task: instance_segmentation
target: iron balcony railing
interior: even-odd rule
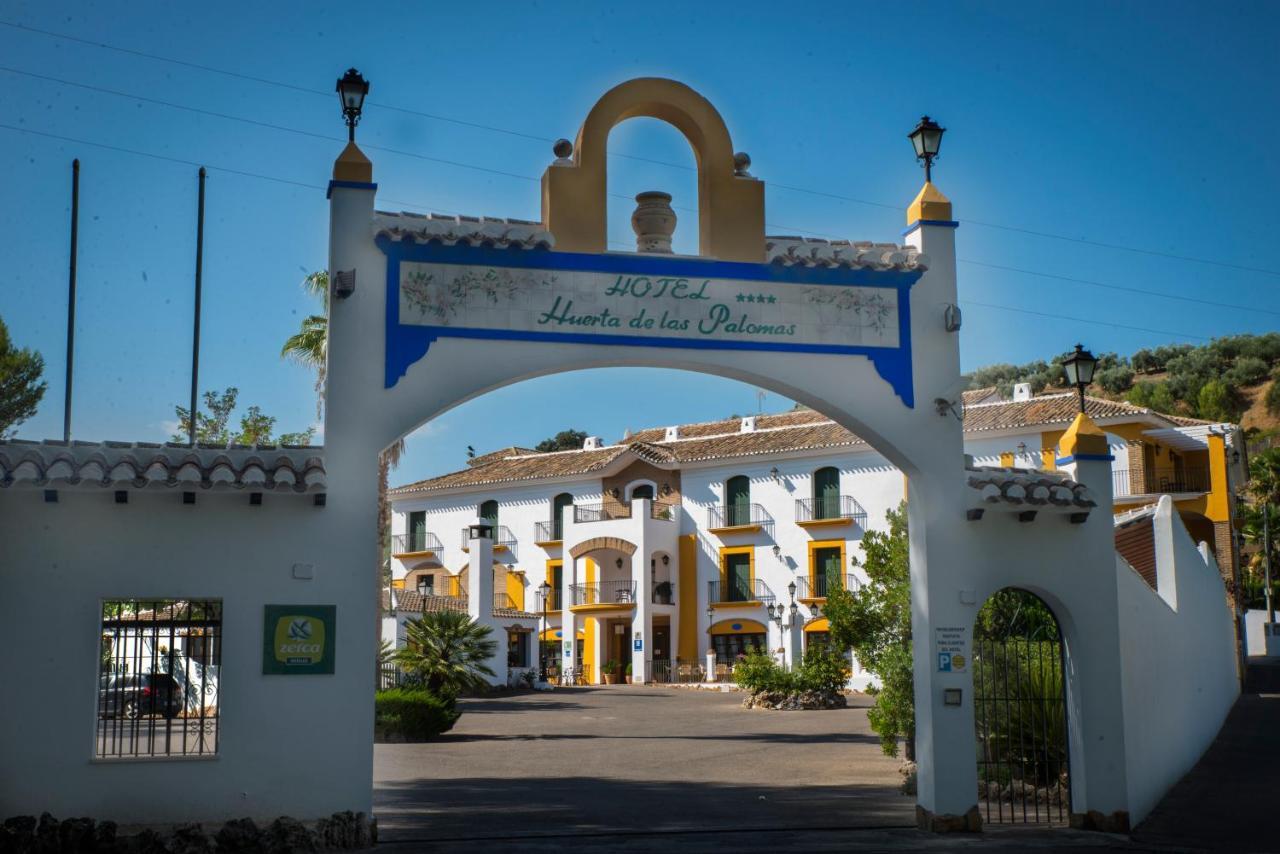
[[[826,598],[832,589],[842,589],[850,591],[857,591],[861,586],[861,581],[854,574],[834,575],[818,574],[812,581],[807,577],[799,577],[795,579],[797,586],[797,597],[802,599],[809,598]]]
[[[607,581],[570,585],[571,605],[629,604],[635,602],[636,585],[634,581]]]
[[[495,591],[493,598],[493,609],[497,610],[501,609],[512,610],[516,610],[517,606],[514,600],[508,593],[501,591]]]
[[[563,523],[559,520],[552,520],[548,521],[540,521],[535,523],[535,542],[557,542],[563,540]]]
[[[651,602],[655,604],[663,604],[667,605],[674,604],[675,598],[675,587],[673,582],[668,580],[652,582]]]
[[[538,599],[539,611],[555,612],[562,610],[562,598],[559,590],[553,588],[544,598],[540,593]]]
[[[761,526],[772,525],[773,519],[761,504],[734,504],[725,506],[713,506],[708,509],[708,527],[712,529],[745,526]]]
[[[1146,469],[1114,469],[1112,473],[1114,495],[1121,496],[1144,495],[1174,493],[1195,493],[1211,491],[1212,485],[1208,470],[1202,467],[1188,467],[1176,469],[1168,468]]]
[[[797,499],[795,503],[795,521],[800,522],[835,520],[851,520],[860,527],[865,527],[867,520],[867,513],[853,497],[848,495],[840,495],[805,499]]]
[[[443,549],[441,541],[435,534],[424,531],[416,531],[412,533],[393,535],[392,540],[392,550],[394,554],[436,551]]]
[[[651,502],[650,511],[650,517],[654,519],[670,521],[674,521],[676,519],[674,505],[666,503],[655,502]]]
[[[494,527],[493,544],[496,547],[514,547],[517,541],[508,527],[499,525]],[[461,530],[461,542],[464,550],[469,547],[469,528],[464,526]]]
[[[575,504],[573,507],[575,523],[584,523],[606,521],[616,519],[627,519],[631,517],[631,509],[629,505],[619,504],[615,505],[595,504]]]
[[[715,580],[709,582],[709,603],[758,602],[768,603],[776,601],[776,597],[769,587],[760,579],[748,581],[740,579],[732,579],[727,581]]]

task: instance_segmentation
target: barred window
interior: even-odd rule
[[[218,600],[104,600],[102,607],[95,758],[189,757],[212,756],[217,754],[221,648],[222,602]]]

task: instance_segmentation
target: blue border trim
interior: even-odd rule
[[[1056,465],[1065,465],[1079,461],[1114,461],[1115,457],[1111,454],[1078,454],[1060,458],[1055,458]]]
[[[331,180],[328,185],[326,192],[326,199],[330,198],[333,190],[336,188],[359,189],[370,190],[376,191],[378,185],[375,183]]]
[[[934,226],[950,228],[958,228],[960,222],[954,221],[920,219],[910,225],[902,232],[902,236],[906,236],[923,226]]]
[[[910,313],[910,289],[924,273],[877,270],[793,267],[771,264],[616,254],[595,254],[398,241],[381,234],[374,241],[387,258],[386,301],[386,352],[384,388],[392,388],[438,337],[470,339],[534,341],[686,349],[741,350],[866,356],[907,407],[914,408]],[[483,329],[440,326],[408,325],[399,323],[399,295],[400,263],[411,262],[486,265],[499,267],[580,272],[628,273],[730,279],[814,285],[883,287],[897,290],[900,345],[896,348],[767,342],[692,340],[685,338]]]

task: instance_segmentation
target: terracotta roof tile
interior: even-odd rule
[[[1072,392],[1034,397],[1027,401],[972,404],[964,407],[964,429],[966,433],[1057,424],[1069,424],[1078,412],[1078,396]],[[1144,416],[1168,419],[1150,410],[1127,403],[1086,396],[1086,412],[1093,419],[1103,419],[1130,416]]]
[[[396,595],[398,610],[409,611],[416,613],[430,613],[450,611],[459,612],[467,612],[467,599],[463,597],[441,596],[425,596],[415,591],[405,590],[397,590]],[[515,609],[495,608],[492,613],[496,617],[507,619],[536,619],[537,615]],[[383,589],[381,598],[383,611],[390,610],[389,593]]]

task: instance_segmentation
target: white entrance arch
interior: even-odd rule
[[[974,729],[971,674],[964,668],[935,668],[935,628],[970,636],[977,602],[1009,581],[988,579],[994,561],[1002,560],[1004,516],[976,526],[967,509],[992,497],[975,492],[962,449],[958,336],[943,320],[957,300],[951,203],[929,183],[909,208],[905,246],[765,238],[762,183],[736,166],[727,131],[715,108],[682,83],[638,78],[610,90],[587,116],[570,157],[562,147],[543,177],[543,223],[432,218],[376,212],[371,164],[349,146],[337,163],[331,185],[331,271],[355,289],[331,300],[326,426],[327,465],[334,484],[329,503],[375,530],[375,461],[381,449],[458,404],[507,385],[547,374],[602,367],[661,367],[715,374],[767,389],[817,409],[866,440],[909,477],[919,809],[923,827],[971,830],[976,824]],[[604,251],[604,148],[610,128],[634,115],[665,119],[683,131],[699,164],[701,258]],[[1051,509],[1053,523],[1013,526],[1039,542],[1029,553],[1060,551],[1066,570],[1089,561],[1113,573],[1109,518],[1082,505],[1109,505],[1110,495]],[[1074,803],[1107,814],[1124,811],[1124,775],[1091,775],[1088,768],[1107,766],[1102,757],[1081,757]],[[1099,732],[1111,751],[1122,742],[1116,673],[1105,669],[1100,691],[1082,691],[1100,703]],[[1103,647],[1116,640],[1115,613],[1091,638]],[[358,640],[372,659],[372,633]],[[701,317],[686,300],[701,293]],[[730,330],[723,317],[743,318]],[[1075,607],[1062,611],[1067,626]]]

